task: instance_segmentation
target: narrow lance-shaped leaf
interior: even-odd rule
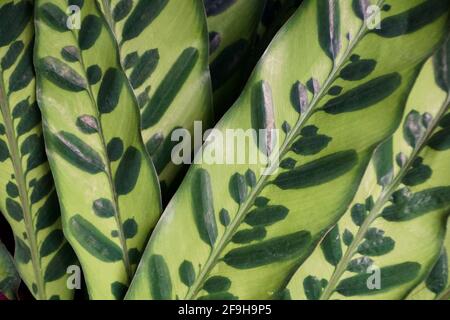
[[[125,71],[141,110],[142,136],[148,152],[157,164],[157,169],[162,185],[169,186],[180,168],[170,161],[171,150],[163,146],[172,144],[171,135],[175,128],[184,128],[193,133],[194,121],[202,121],[206,129],[212,117],[212,107],[210,83],[208,68],[208,38],[203,5],[201,0],[174,1],[164,0],[146,1],[112,0],[110,1],[97,1],[112,31],[119,48],[119,58]]]
[[[150,231],[158,219],[160,208],[160,198],[157,177],[140,135],[139,109],[131,87],[120,65],[117,44],[102,13],[94,1],[84,1],[80,13],[81,29],[70,30],[61,26],[55,28],[55,23],[65,17],[66,7],[64,2],[58,1],[38,0],[36,4],[36,23],[37,29],[35,55],[39,105],[42,113],[47,151],[62,207],[62,218],[65,228],[64,232],[76,253],[82,266],[90,297],[94,299],[122,299],[131,279]],[[61,272],[55,262],[51,270]],[[103,56],[103,52],[108,52],[108,57]],[[102,277],[97,276],[102,269]],[[65,246],[59,250],[64,253]]]
[[[417,80],[418,68],[447,33],[447,9],[426,19],[426,23],[406,36],[400,35],[390,38],[373,33],[354,12],[351,1],[339,1],[340,15],[340,39],[342,50],[335,61],[331,60],[319,41],[317,2],[311,0],[305,2],[276,38],[255,70],[241,97],[215,128],[217,132],[224,132],[223,137],[205,145],[196,158],[206,160],[192,166],[177,193],[168,206],[148,245],[126,298],[133,299],[156,298],[152,290],[155,279],[149,276],[148,271],[153,256],[163,256],[170,276],[170,298],[191,299],[215,299],[217,295],[243,299],[265,299],[279,296],[294,271],[309,255],[317,243],[345,212],[353,198],[376,145],[388,138],[396,129],[401,119],[407,98],[413,84]],[[278,168],[277,161],[267,163],[267,157],[258,149],[255,131],[248,129],[260,129],[260,117],[254,104],[253,92],[261,87],[261,80],[271,92],[275,128],[289,129],[279,134],[279,148],[274,148],[271,158],[278,158],[283,167]],[[206,171],[210,179],[212,199],[218,230],[213,248],[202,240],[205,230],[199,231],[196,219],[198,213],[192,203],[193,195],[199,192],[196,181],[199,170]],[[308,88],[309,110],[301,116],[291,104],[292,86],[299,81]],[[408,19],[409,10],[413,10],[423,2],[418,0],[405,2],[387,1],[395,10],[382,12],[382,22],[395,12]],[[375,60],[376,66],[369,72],[360,73],[359,68],[351,71],[359,77],[341,77],[341,71],[360,60]],[[180,267],[184,261],[191,261],[197,278],[189,287],[179,277]],[[369,250],[378,254],[392,247],[392,242],[385,230],[372,230],[368,241],[375,242],[381,238],[386,245],[382,250]],[[233,147],[225,134],[227,129],[238,129],[245,143]],[[221,287],[221,292],[210,292],[208,284],[217,277],[226,278],[229,285]],[[245,176],[249,169],[255,173],[255,180],[244,189],[238,175]],[[341,254],[333,240],[326,248],[334,253],[328,255],[330,261],[337,261]],[[353,32],[354,37],[341,36]],[[209,161],[215,153],[217,161]],[[369,198],[366,205],[374,206]],[[406,268],[417,269],[414,264]]]
[[[290,282],[288,288],[293,299],[309,298],[310,284],[306,280],[312,277],[325,281],[326,285],[320,288],[316,299],[357,299],[361,298],[382,299],[402,299],[412,291],[411,298],[445,296],[447,292],[448,270],[446,251],[441,249],[446,229],[445,222],[450,211],[450,172],[447,164],[450,159],[450,147],[436,147],[445,145],[445,134],[436,139],[446,128],[446,120],[449,116],[450,89],[439,85],[444,72],[448,72],[448,61],[441,56],[449,53],[450,40],[447,40],[435,56],[427,61],[419,75],[408,100],[402,123],[392,138],[383,143],[377,150],[374,155],[350,209],[338,222],[341,238],[340,245],[344,248],[342,256],[336,261],[331,261],[323,247],[328,242],[326,237],[321,245],[299,269]],[[426,275],[427,280],[413,291]],[[396,164],[394,158],[404,158]]]
[[[0,208],[11,227],[16,241],[15,262],[18,271],[25,284],[36,299],[72,299],[73,291],[66,286],[67,277],[66,270],[69,266],[77,263],[75,256],[71,250],[59,251],[68,244],[62,235],[59,205],[45,151],[40,114],[35,95],[35,79],[33,61],[34,32],[33,21],[33,1],[21,0],[23,1],[3,1],[0,5],[0,129]],[[59,270],[55,273],[51,266],[59,260]],[[9,279],[13,282],[6,281],[5,286],[16,284],[15,279]],[[57,239],[51,236],[59,233]]]

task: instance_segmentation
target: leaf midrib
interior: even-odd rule
[[[220,261],[219,256],[231,240],[234,234],[245,218],[247,211],[250,209],[259,193],[263,190],[267,183],[271,173],[276,167],[276,162],[270,162],[270,165],[266,168],[244,203],[240,207],[235,217],[228,227],[216,246],[212,251],[202,270],[189,290],[185,298],[186,300],[193,299],[201,289],[207,277],[214,267]],[[365,35],[367,27],[363,20],[362,25],[359,31],[349,44],[345,52],[342,56],[339,62],[333,61],[333,67],[329,76],[320,90],[313,98],[305,114],[300,116],[295,126],[286,137],[278,153],[270,157],[282,159],[290,150],[289,147],[298,136],[304,126],[313,114],[317,111],[320,111],[315,109],[334,82],[338,77],[339,73],[344,66],[356,46]],[[378,5],[381,6],[385,0],[379,0]]]
[[[345,254],[336,267],[331,278],[321,296],[320,300],[328,300],[334,292],[342,276],[347,269],[348,265],[353,257],[357,252],[359,246],[372,223],[379,217],[381,209],[383,209],[385,205],[397,189],[407,172],[426,145],[429,139],[436,129],[441,118],[445,115],[450,103],[450,94],[447,94],[447,97],[440,109],[425,132],[422,136],[414,149],[405,165],[399,170],[397,176],[392,181],[390,185],[384,189],[364,222],[359,229],[353,240],[347,249]]]
[[[21,157],[18,146],[18,142],[10,112],[10,107],[8,97],[11,95],[6,95],[4,80],[4,72],[0,70],[0,106],[5,125],[5,132],[8,142],[10,158],[13,166],[15,179],[17,183],[21,205],[23,212],[23,217],[28,241],[30,245],[31,257],[31,261],[36,282],[37,288],[37,298],[41,300],[46,300],[46,296],[44,280],[42,274],[42,269],[38,255],[38,248],[36,235],[33,226],[33,219],[31,211],[31,206],[27,194],[26,182],[21,160]]]

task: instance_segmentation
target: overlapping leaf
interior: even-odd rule
[[[289,277],[307,257],[324,232],[340,218],[352,200],[375,146],[390,135],[400,122],[407,97],[418,73],[418,68],[447,32],[448,4],[440,1],[381,1],[383,29],[368,30],[361,14],[366,1],[310,1],[305,2],[276,38],[256,69],[243,94],[216,127],[197,159],[204,161],[193,166],[166,210],[152,237],[127,295],[128,299],[198,299],[270,298],[279,297]],[[225,129],[241,129],[241,135],[248,129],[274,129],[281,129],[276,136],[270,131],[263,131],[260,136],[249,132],[243,145],[236,147],[224,142]],[[248,161],[258,142],[260,161]],[[232,160],[225,165],[219,162],[224,159]],[[237,156],[244,156],[248,159],[238,161]],[[281,167],[275,171],[278,157]]]
[[[250,55],[255,47],[256,33],[266,4],[266,0],[229,0],[225,1],[219,0],[203,0],[208,18],[208,23],[210,50],[210,66],[213,90],[214,90],[214,105],[216,116],[220,118],[236,99],[251,70],[247,64],[254,66],[250,60]]]
[[[17,292],[21,281],[18,273],[14,264],[13,259],[4,245],[0,240],[0,295],[2,294],[9,299],[15,299],[17,296]]]
[[[450,95],[450,40],[443,48],[425,64],[409,98],[402,125],[392,139],[384,143],[375,153],[355,199],[346,214],[326,236],[307,262],[302,266],[287,286],[293,299],[403,299],[428,273],[440,254],[448,215],[450,211],[450,170],[448,166],[450,159],[450,137],[448,127]],[[437,294],[445,290],[444,271],[448,272],[444,251],[428,282],[428,287]]]
[[[50,170],[46,157],[41,125],[41,118],[36,101],[34,70],[32,63],[34,30],[33,25],[33,1],[3,1],[0,7],[0,106],[1,110],[0,125],[0,207],[13,230],[16,244],[15,259],[18,271],[30,290],[37,299],[70,299],[74,293],[66,287],[66,270],[69,265],[76,263],[76,259],[68,243],[65,241],[61,226],[59,205]]]
[[[153,160],[163,186],[171,183],[178,170],[171,161],[171,149],[176,142],[171,141],[171,132],[178,128],[184,128],[193,133],[194,121],[203,121],[204,130],[209,126],[212,118],[212,103],[210,79],[208,69],[208,38],[203,6],[201,0],[172,1],[164,0],[141,0],[137,1],[125,0],[98,1],[113,31],[119,46],[121,62],[131,84],[141,109],[142,121],[142,134],[147,149]]]
[[[140,135],[138,105],[120,64],[116,42],[95,1],[58,1],[38,0],[36,4],[36,21],[37,31],[34,63],[37,71],[38,99],[43,118],[44,131],[48,155],[60,199],[65,233],[77,254],[82,266],[91,298],[106,299],[122,297],[134,272],[144,245],[159,215],[160,201],[157,177]],[[66,13],[69,4],[76,4],[80,10],[69,20]],[[77,29],[77,13],[81,23]]]

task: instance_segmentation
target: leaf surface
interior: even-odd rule
[[[63,236],[60,215],[60,210],[51,172],[47,160],[41,123],[41,117],[36,100],[33,58],[34,33],[33,18],[33,1],[3,1],[0,5],[0,167],[0,209],[12,228],[16,243],[15,262],[20,276],[36,299],[72,299],[73,291],[68,289],[66,283],[68,276],[65,272],[68,266],[77,264],[76,258],[70,247],[61,254],[60,269],[64,272],[56,274],[51,271],[52,261],[58,258],[58,250],[68,244]],[[76,90],[81,84],[69,71],[66,78],[59,79],[62,84]],[[53,75],[54,66],[53,61],[48,61],[46,72]],[[49,242],[54,240],[55,233],[60,236],[49,246]],[[51,278],[45,276],[49,273],[53,274]],[[14,280],[10,285],[16,284]]]
[[[171,151],[166,145],[172,145],[171,136],[173,130],[183,128],[192,134],[195,121],[201,121],[205,131],[209,127],[212,116],[211,84],[208,69],[208,38],[203,5],[201,0],[172,1],[166,0],[140,0],[136,1],[126,0],[96,0],[110,27],[118,44],[121,64],[132,87],[141,112],[142,136],[148,152],[153,159],[163,188],[170,185],[181,167],[170,161]]]
[[[436,136],[445,130],[445,119],[449,117],[450,87],[446,84],[441,86],[442,72],[448,72],[448,57],[450,41],[447,40],[439,51],[425,63],[410,94],[402,123],[394,135],[380,146],[373,156],[356,196],[347,212],[333,229],[338,231],[337,235],[332,231],[327,234],[308,260],[298,270],[287,287],[293,299],[403,299],[426,277],[425,284],[415,290],[411,297],[425,297],[434,291],[434,296],[445,296],[448,278],[447,250],[442,248],[450,206],[450,172],[447,164],[450,159],[450,148],[437,147]],[[327,244],[333,239],[338,239],[337,247],[344,253],[335,261],[331,261]],[[314,295],[310,294],[314,283],[322,283]],[[440,137],[439,145],[444,141]]]
[[[67,20],[66,11],[68,2],[40,0],[36,3],[36,23],[37,29],[35,55],[39,104],[42,114],[47,151],[62,209],[62,217],[65,235],[74,249],[82,266],[90,297],[94,299],[120,299],[134,272],[147,239],[159,216],[160,210],[160,196],[157,176],[140,134],[139,106],[121,65],[116,41],[102,12],[95,1],[78,2],[80,9],[80,30],[54,24],[63,19]],[[61,271],[55,259],[53,266],[56,273]],[[44,217],[41,225],[46,225],[47,221]],[[71,58],[67,58],[67,52],[71,52]],[[128,38],[134,33],[129,30]]]
[[[127,295],[128,299],[160,298],[153,290],[156,281],[147,271],[152,263],[152,257],[161,256],[165,263],[165,291],[173,299],[215,299],[217,295],[243,299],[264,299],[278,296],[293,272],[308,256],[327,230],[342,216],[353,198],[375,147],[393,133],[399,124],[408,95],[417,76],[419,67],[443,38],[447,29],[447,11],[443,10],[441,14],[407,35],[388,38],[370,31],[354,11],[351,1],[339,1],[340,18],[339,33],[340,50],[330,58],[329,50],[321,45],[319,27],[320,8],[315,1],[306,1],[280,32],[258,65],[240,98],[215,128],[215,140],[210,139],[197,156],[198,163],[191,167],[180,188],[168,206],[155,230]],[[239,129],[243,137],[248,129],[277,128],[274,148],[261,148],[260,141],[268,141],[270,131],[263,131],[260,136],[250,131],[244,138],[245,142],[237,147],[228,145],[218,137],[228,129]],[[192,199],[201,195],[207,203],[208,212],[213,212],[217,227],[216,241],[205,241],[209,225],[197,223],[198,205]],[[376,60],[376,67],[358,80],[345,80],[340,75],[343,69],[362,59]],[[253,210],[273,206],[283,211],[277,214],[278,220],[266,225],[267,217],[260,215],[262,231],[253,229],[245,220]],[[381,13],[384,20],[398,11],[408,18],[408,12],[423,2],[418,0],[401,3],[386,0],[395,10]],[[210,293],[204,289],[210,278],[219,276],[227,279],[232,284],[219,293]],[[192,264],[196,278],[192,284],[179,276],[180,267],[186,261]],[[198,175],[207,171],[211,187],[207,198],[197,183]],[[240,177],[253,177],[245,187]],[[250,157],[255,151],[260,161],[251,162]],[[220,163],[221,155],[232,160],[226,164]],[[380,85],[380,79],[388,78],[392,80]],[[297,101],[302,101],[303,111],[297,108]],[[356,93],[362,102],[354,102]],[[246,156],[247,160],[238,160],[237,156]],[[299,86],[308,90],[296,90]]]

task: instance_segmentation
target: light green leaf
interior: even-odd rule
[[[154,256],[163,256],[171,281],[170,298],[191,299],[214,297],[202,288],[213,275],[228,278],[231,284],[226,291],[219,294],[244,299],[265,299],[284,295],[284,286],[298,266],[307,258],[318,242],[345,212],[356,192],[376,145],[390,136],[399,125],[408,95],[417,77],[419,68],[447,33],[447,11],[441,10],[439,15],[426,16],[422,25],[404,35],[391,38],[373,33],[354,11],[351,1],[339,0],[340,16],[340,36],[341,50],[332,56],[320,45],[317,1],[310,0],[305,2],[280,32],[263,57],[248,83],[246,89],[233,107],[221,120],[215,129],[224,134],[222,142],[207,143],[168,206],[155,230],[127,295],[128,299],[147,299],[156,297],[152,291],[156,280],[149,276],[148,269]],[[238,147],[230,147],[225,134],[226,129],[240,129],[243,135],[247,129],[260,129],[263,122],[253,119],[261,119],[255,111],[255,103],[261,106],[261,99],[252,99],[254,91],[260,89],[263,82],[266,92],[271,92],[271,99],[263,99],[266,110],[270,104],[273,108],[273,128],[291,128],[280,133],[269,158],[258,149],[256,135],[250,131],[245,137],[247,141]],[[208,230],[206,224],[200,231],[193,196],[206,194],[198,185],[198,172],[207,172],[212,190],[208,194],[208,212],[214,212],[217,229],[217,236],[213,244],[203,241]],[[288,210],[276,215],[278,220],[263,225],[266,232],[259,230],[248,235],[247,217],[257,208],[282,205]],[[343,69],[360,60],[376,60],[375,68],[354,80],[344,80],[340,75]],[[382,11],[382,21],[389,18],[394,12],[407,19],[411,10],[422,4],[421,0],[404,2],[385,1],[392,6],[392,11]],[[299,113],[291,103],[292,88],[300,83],[308,89],[309,106]],[[182,261],[191,261],[197,276],[189,289],[178,275]],[[243,177],[250,168],[256,174],[256,184],[243,193]],[[315,137],[319,147],[294,149],[294,145],[299,139]],[[220,164],[221,158],[211,159],[211,154],[218,150],[225,159],[234,159],[234,164]],[[247,233],[246,241],[233,241],[238,233],[243,231]],[[292,159],[285,168],[278,168],[278,159],[281,163],[288,158]],[[251,162],[250,156],[255,151],[260,161]],[[238,161],[237,154],[246,156],[247,161]],[[336,250],[333,255],[333,260],[339,257]],[[396,28],[402,27],[404,23],[397,23]],[[232,192],[227,188],[234,186]]]
[[[337,261],[330,261],[325,252],[317,248],[310,257],[299,269],[287,286],[293,299],[310,299],[310,288],[304,285],[304,280],[314,277],[327,280],[327,284],[315,299],[403,299],[428,275],[427,280],[409,296],[421,298],[439,295],[445,296],[448,278],[448,268],[445,251],[441,251],[445,230],[445,222],[450,211],[450,171],[447,164],[450,160],[450,148],[441,149],[430,143],[437,134],[443,130],[442,123],[449,115],[450,87],[439,86],[442,70],[448,70],[449,65],[446,59],[436,60],[444,54],[450,54],[448,39],[436,55],[425,63],[409,96],[402,123],[392,138],[384,142],[376,151],[361,183],[356,196],[345,215],[341,218],[335,228],[340,230],[345,242],[341,244],[344,249],[343,254]],[[394,159],[401,154],[405,160],[396,164]],[[328,242],[326,237],[322,242],[322,246]]]
[[[26,0],[19,1],[3,1],[0,5],[0,122],[1,129],[0,136],[0,209],[11,226],[16,242],[15,263],[20,276],[36,299],[45,300],[54,297],[61,299],[72,299],[74,291],[68,289],[66,283],[68,277],[66,273],[67,267],[77,263],[75,256],[62,235],[60,212],[52,177],[45,152],[40,113],[36,100],[33,58],[33,40],[34,36],[33,17],[33,2]],[[69,248],[63,252],[59,268],[61,272],[50,278],[46,276],[48,269],[57,255],[57,250],[65,246]],[[69,72],[59,80],[61,85],[80,85],[75,76]],[[52,78],[62,67],[51,61],[44,60],[45,68]],[[12,286],[17,283],[14,279]]]
[[[119,54],[116,41],[96,1],[85,1],[80,12],[81,29],[70,30],[61,26],[55,28],[55,22],[63,18],[49,20],[49,12],[65,15],[67,2],[40,0],[35,3],[37,12],[36,23],[37,29],[35,55],[39,104],[42,113],[47,150],[61,205],[64,231],[75,251],[82,266],[90,297],[94,299],[120,299],[134,272],[141,253],[160,212],[160,197],[157,177],[140,135],[139,106],[119,61]],[[46,278],[51,279],[61,271],[62,256],[53,258],[46,272]],[[37,222],[41,226],[47,225],[52,218],[41,213]],[[67,47],[72,52],[77,52],[76,59],[67,59]],[[62,255],[65,249],[61,248],[56,254]]]
[[[162,185],[169,186],[180,168],[170,161],[171,149],[163,146],[172,144],[171,135],[175,128],[184,128],[193,133],[194,121],[202,121],[205,130],[209,125],[212,118],[211,88],[208,67],[208,40],[202,0],[171,1],[165,0],[138,0],[134,1],[118,0],[96,0],[114,35],[119,47],[119,57],[140,107],[143,139],[149,153],[152,157]]]

